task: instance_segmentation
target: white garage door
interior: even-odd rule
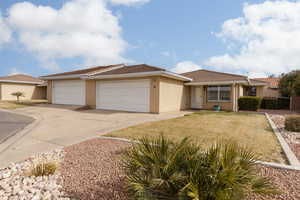
[[[97,109],[118,110],[126,111],[141,112],[150,112],[150,80],[132,80],[128,81],[113,81],[109,82],[103,81],[97,81],[97,96],[96,105]]]
[[[53,81],[52,96],[52,103],[55,104],[77,105],[85,105],[85,81],[81,80],[59,80],[57,81]]]

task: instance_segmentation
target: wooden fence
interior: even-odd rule
[[[295,97],[291,97],[290,110],[295,111],[299,111],[300,113],[300,96],[293,96]]]

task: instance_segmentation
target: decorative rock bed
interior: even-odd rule
[[[300,159],[300,133],[295,132],[291,132],[284,129],[285,115],[275,114],[269,114],[270,117],[276,125],[282,135],[286,141],[289,145],[292,150],[295,154],[299,161]]]
[[[13,163],[8,167],[0,170],[0,199],[3,200],[53,200],[68,200],[69,198],[65,197],[61,189],[62,188],[61,183],[62,183],[60,174],[58,171],[54,174],[49,176],[43,176],[37,177],[33,176],[29,176],[29,172],[32,167],[37,164],[44,162],[59,162],[63,159],[63,154],[61,150],[57,150],[50,153],[41,154],[30,158],[23,162],[19,163]]]
[[[129,146],[128,142],[109,139],[103,139],[97,138],[67,147],[62,151],[58,150],[50,153],[35,156],[21,163],[16,164],[12,164],[7,168],[0,170],[0,199],[3,200],[67,200],[71,199],[84,200],[129,200],[126,190],[126,184],[124,184],[124,174],[120,166],[122,152]],[[268,177],[271,181],[282,193],[270,196],[250,195],[246,200],[295,200],[300,199],[300,171],[292,170],[280,169],[258,165],[261,175]],[[26,175],[29,169],[35,164],[47,161],[55,161],[60,162],[60,168],[54,175],[41,177],[30,177]]]

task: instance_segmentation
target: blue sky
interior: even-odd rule
[[[9,39],[1,39],[1,28],[0,32],[0,76],[18,72],[31,74],[37,76],[50,73],[70,70],[90,66],[123,62],[128,63],[146,63],[151,65],[160,66],[176,72],[182,72],[202,68],[227,72],[246,74],[253,76],[265,76],[271,74],[277,74],[299,68],[300,61],[295,54],[300,52],[300,47],[293,46],[290,52],[283,50],[285,46],[290,47],[291,40],[287,34],[293,27],[291,34],[300,34],[300,28],[290,25],[300,22],[299,17],[289,16],[289,13],[299,13],[299,1],[259,1],[253,0],[249,2],[240,0],[228,1],[213,0],[207,1],[191,0],[187,1],[167,0],[93,0],[93,4],[85,0],[30,0],[25,5],[22,1],[11,0],[0,3],[0,28],[5,26],[9,33]],[[91,14],[83,17],[84,21],[80,23],[80,18],[74,20],[75,22],[64,22],[64,17],[79,16],[86,12]],[[97,4],[103,5],[99,9],[101,13],[112,12],[104,18],[97,14]],[[67,10],[63,11],[62,6],[66,3],[70,3],[70,7],[77,7],[73,11]],[[53,12],[62,13],[60,18],[53,17]],[[85,25],[79,23],[91,24],[85,29]],[[283,43],[276,44],[279,38]],[[72,47],[74,41],[79,43]],[[49,11],[49,17],[44,15]],[[286,13],[281,9],[286,8]],[[37,28],[31,25],[36,24]]]

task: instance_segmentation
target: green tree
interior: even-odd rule
[[[17,100],[18,102],[20,97],[25,97],[25,94],[23,92],[17,91],[19,92],[15,92],[11,93],[12,96],[16,96]]]
[[[282,96],[286,97],[290,97],[296,95],[296,96],[300,96],[300,70],[295,70],[286,74],[282,74],[279,83],[279,90]]]

